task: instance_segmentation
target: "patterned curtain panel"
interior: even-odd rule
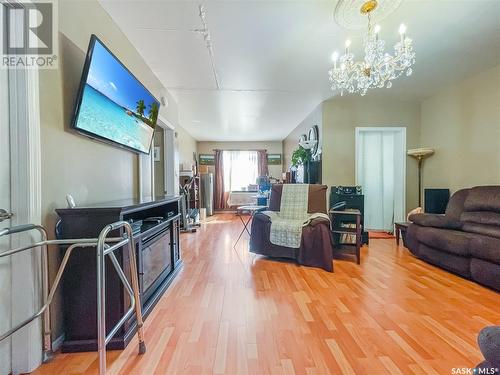
[[[221,150],[215,150],[215,172],[214,195],[214,210],[220,210],[226,208],[226,204],[224,182],[224,174],[223,151]]]
[[[267,151],[265,150],[259,150],[257,151],[258,157],[258,175],[261,176],[268,176],[269,174],[268,164],[267,155]]]

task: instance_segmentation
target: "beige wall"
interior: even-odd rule
[[[403,101],[372,96],[361,97],[357,96],[335,97],[322,103],[284,139],[283,144],[285,163],[283,167],[288,168],[291,154],[296,147],[298,138],[317,122],[321,122],[320,130],[323,134],[322,176],[324,185],[355,185],[355,127],[374,127],[401,126],[407,128],[407,148],[430,147],[436,150],[435,155],[425,161],[423,177],[423,188],[450,188],[453,192],[461,188],[489,184],[500,184],[500,66],[483,72],[466,80],[445,88],[423,101]],[[407,157],[406,205],[407,211],[416,206],[418,201],[417,172],[416,161]]]
[[[423,182],[424,187],[443,188],[449,188],[453,191],[466,187],[489,184],[500,184],[500,65],[440,91],[422,103],[421,122],[421,146],[435,148],[435,154],[425,161]]]
[[[355,127],[406,127],[407,137],[407,148],[413,148],[419,146],[420,130],[420,103],[378,98],[369,96],[363,97],[357,96],[335,97],[323,103],[323,131],[322,182],[328,186],[343,185],[355,185]],[[417,173],[416,163],[407,157],[406,204],[407,211],[417,206],[418,200]]]
[[[158,147],[160,152],[160,161],[154,161],[154,187],[155,197],[164,194],[165,190],[165,183],[164,179],[165,171],[165,161],[164,138],[164,133],[163,128],[157,127],[155,131],[154,138],[154,147]]]
[[[233,149],[238,150],[247,150],[266,149],[268,153],[282,154],[282,141],[269,141],[247,142],[215,142],[201,141],[197,143],[197,148],[198,154],[214,154],[214,149],[229,150]],[[282,165],[269,165],[269,172],[270,176],[280,179],[282,171]],[[208,169],[213,173],[214,171],[213,167]]]
[[[322,108],[323,104],[321,103],[283,140],[283,152],[284,156],[283,161],[283,171],[287,171],[289,169],[291,161],[291,156],[294,150],[298,149],[298,141],[301,135],[305,134],[308,135],[309,130],[312,126],[317,125],[319,130],[319,134],[320,142],[319,147],[322,148],[323,133],[322,118],[323,117]]]
[[[178,145],[179,160],[180,170],[190,170],[194,162],[193,153],[197,153],[197,141],[186,131],[181,127],[176,127],[175,132],[176,130],[177,136],[176,141]]]
[[[65,196],[69,193],[73,195],[77,204],[94,203],[138,196],[138,155],[73,133],[68,128],[86,53],[91,33],[96,34],[157,98],[166,95],[170,107],[161,109],[161,116],[174,124],[177,124],[177,106],[139,54],[96,0],[83,1],[59,1],[59,70],[44,70],[40,71],[41,107],[42,207],[42,220],[52,237],[56,218],[54,209],[66,206]],[[60,294],[55,301],[53,317],[53,338],[57,338],[62,332],[62,318],[60,312]],[[52,275],[55,273],[59,260],[55,252],[51,252],[50,266]]]
[[[65,206],[65,195],[71,193],[78,204],[91,203],[137,196],[137,163],[138,156],[134,153],[105,144],[74,133],[68,129],[88,44],[91,33],[97,34],[111,49],[124,64],[158,97],[165,95],[162,85],[148,67],[134,48],[97,2],[87,1],[59,1],[60,50],[59,55],[60,70],[45,70],[40,73],[41,99],[42,145],[42,166],[43,170],[42,193],[45,223],[52,224],[55,218],[54,208]],[[175,100],[169,100],[169,109],[161,113],[164,118],[176,123],[177,110]]]

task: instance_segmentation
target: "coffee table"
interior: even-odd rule
[[[250,235],[250,231],[248,228],[249,223],[250,223],[256,213],[265,210],[269,207],[260,205],[243,205],[245,206],[240,206],[236,208],[236,213],[240,219],[243,224],[243,228],[236,241],[233,246],[234,248],[238,242],[245,231]],[[249,218],[245,221],[243,217],[245,214]]]

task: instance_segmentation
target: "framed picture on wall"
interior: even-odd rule
[[[282,164],[281,155],[282,154],[269,154],[267,155],[268,165],[280,165]]]
[[[199,157],[199,164],[202,165],[215,165],[215,155],[213,154],[200,154]]]

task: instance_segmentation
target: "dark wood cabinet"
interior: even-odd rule
[[[297,183],[318,184],[322,184],[321,165],[321,160],[316,161],[310,161],[300,165],[297,167],[296,178],[295,182]]]
[[[179,240],[180,226],[179,197],[164,197],[159,199],[118,201],[91,206],[55,210],[60,218],[56,228],[58,238],[96,238],[105,225],[121,220],[138,223],[143,222],[142,226],[135,226],[133,243],[136,253],[142,311],[146,318],[170,284],[182,265]],[[62,282],[63,298],[63,310],[65,337],[62,347],[63,352],[95,351],[97,347],[96,282],[96,248],[76,249],[69,260]],[[109,259],[107,259],[106,272],[106,325],[108,332],[119,320],[129,307],[130,301]],[[124,349],[132,338],[136,330],[136,319],[132,316],[108,344],[108,349]],[[116,251],[116,256],[130,281],[130,260],[126,252]],[[144,218],[159,217],[156,223],[145,223]],[[111,237],[121,233],[111,233]],[[61,248],[63,254],[67,249]]]

